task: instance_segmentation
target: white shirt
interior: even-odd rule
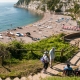
[[[44,54],[43,57],[45,61],[49,62],[49,57],[48,59],[47,55]]]
[[[56,50],[52,49],[49,51],[50,59],[50,60],[55,58],[55,51]]]

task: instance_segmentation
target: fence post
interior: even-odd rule
[[[2,56],[0,56],[0,68],[2,65]]]
[[[2,65],[3,67],[4,56],[1,56],[2,61]]]
[[[64,48],[63,50],[62,48],[60,55],[60,57],[63,57]]]
[[[80,48],[79,46],[80,40],[78,40],[78,48]]]
[[[62,63],[63,60],[63,54],[64,50],[62,48],[60,55],[60,59]]]
[[[32,53],[33,53],[32,49],[31,52]]]

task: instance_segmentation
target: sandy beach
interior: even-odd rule
[[[59,15],[51,14],[48,12],[47,11],[44,15],[44,17],[40,20],[32,24],[25,26],[21,27],[17,27],[16,29],[9,30],[1,32],[0,33],[0,42],[8,43],[9,42],[13,40],[20,40],[18,41],[22,40],[27,43],[32,42],[38,41],[44,38],[51,36],[53,34],[58,34],[63,32],[68,34],[69,33],[73,33],[79,31],[79,28],[78,30],[75,28],[77,25],[76,21],[72,20],[70,16]]]

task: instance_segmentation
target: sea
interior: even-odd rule
[[[34,12],[32,12],[26,9],[19,8],[15,8],[14,5],[16,3],[0,3],[0,32],[3,31],[10,30],[8,29],[13,29],[19,27],[25,26],[33,23],[41,19],[42,19],[42,15],[38,14]]]

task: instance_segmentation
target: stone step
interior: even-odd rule
[[[29,80],[29,79],[25,77],[21,77],[20,79],[17,77],[16,77],[13,79],[12,79],[8,77],[9,78],[3,79],[6,80]],[[0,80],[4,80],[2,79],[0,78]],[[31,78],[30,80],[32,80]]]
[[[80,61],[80,52],[74,56],[70,61],[71,64],[75,65],[79,65]]]
[[[78,66],[79,64],[80,66],[80,58],[76,65]]]
[[[17,77],[12,80],[21,80]]]
[[[24,77],[22,77],[20,79],[17,77],[16,76],[13,80],[40,80],[41,78],[45,78],[45,77],[57,75],[60,71],[61,73],[64,67],[65,65],[66,67],[66,63],[62,63],[58,64],[52,67],[54,68],[52,69],[49,67],[48,66],[47,73],[48,74],[44,74],[42,70],[41,73],[36,74],[32,76],[30,76],[32,75],[28,76],[28,78]],[[79,65],[80,63],[80,52],[79,52],[69,61],[73,64]],[[13,79],[10,79],[9,77],[4,80],[12,80]],[[0,80],[3,80],[3,79],[0,78]],[[71,65],[71,67],[75,67],[73,66]]]
[[[29,80],[25,77],[21,77],[21,79],[19,80]]]

